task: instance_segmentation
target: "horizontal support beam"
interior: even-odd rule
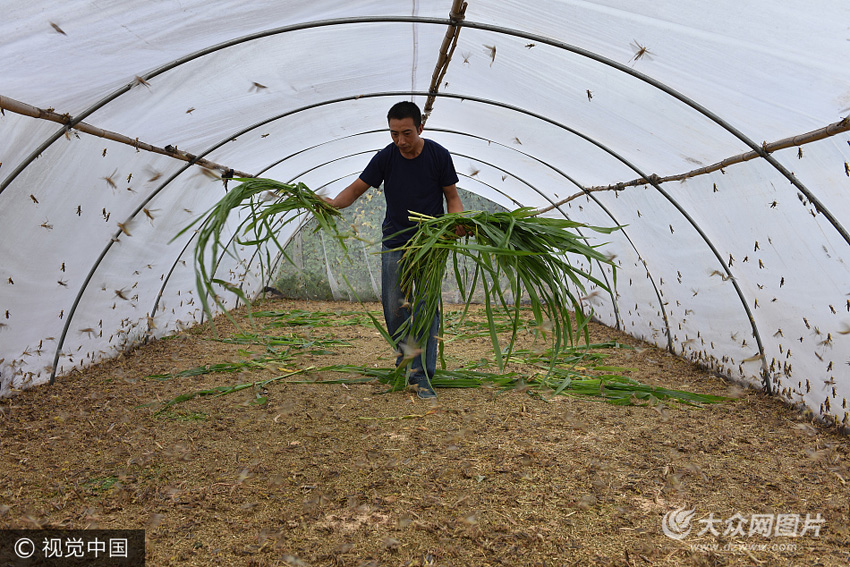
[[[619,191],[629,187],[641,186],[653,183],[661,183],[679,181],[725,169],[726,167],[761,157],[760,152],[751,151],[729,157],[717,163],[680,174],[664,177],[653,175],[648,179],[643,177],[631,181],[602,186],[589,187],[562,200],[553,205],[540,210],[540,214],[553,208],[567,203],[590,192],[611,191]],[[762,147],[765,153],[769,153],[822,140],[843,132],[850,130],[850,114],[842,120],[816,130],[795,136],[782,139],[769,144],[765,142]]]
[[[63,114],[57,113],[53,108],[43,109],[0,95],[0,110],[13,112],[17,114],[58,123],[66,126],[66,136],[71,136],[71,130],[74,130],[134,147],[138,150],[164,155],[194,164],[209,170],[216,170],[234,177],[253,177],[252,174],[233,170],[228,167],[196,156],[171,146],[161,148],[128,136],[93,126],[84,122],[73,123],[72,117],[68,113]]]

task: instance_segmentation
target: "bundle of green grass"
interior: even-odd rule
[[[579,298],[587,293],[585,284],[590,283],[610,294],[608,287],[592,274],[571,264],[570,257],[581,257],[591,263],[610,265],[615,274],[612,262],[574,231],[584,228],[608,235],[619,228],[594,227],[564,219],[541,217],[533,208],[520,208],[513,211],[495,213],[471,211],[433,217],[412,213],[410,218],[418,223],[415,235],[405,245],[401,268],[401,284],[410,301],[421,315],[410,319],[408,335],[421,338],[441,303],[440,290],[447,266],[451,263],[456,281],[468,308],[474,291],[480,283],[495,358],[500,370],[509,361],[521,320],[521,298],[526,298],[537,328],[549,336],[555,360],[562,347],[574,345],[580,335],[589,343],[587,324],[591,315],[585,312]],[[509,316],[512,326],[510,342],[503,355],[494,321],[494,309]]]
[[[218,287],[235,294],[246,303],[251,303],[240,287],[215,276],[221,256],[225,253],[233,254],[228,249],[234,240],[237,244],[256,247],[260,252],[261,280],[269,279],[274,261],[271,253],[276,250],[286,258],[285,245],[278,240],[279,231],[289,223],[298,220],[303,213],[310,213],[317,222],[317,230],[323,230],[332,235],[345,247],[345,235],[338,230],[336,220],[342,214],[302,183],[289,184],[266,178],[233,178],[239,185],[227,192],[223,198],[197,219],[178,233],[175,239],[195,227],[197,234],[193,258],[196,275],[196,283],[203,309],[208,316],[212,315],[210,301],[226,312],[225,306],[217,292]],[[245,213],[241,221],[234,229],[235,239],[225,238],[224,231],[234,210]]]

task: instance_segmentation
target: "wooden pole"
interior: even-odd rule
[[[458,41],[461,27],[455,24],[465,19],[465,11],[467,7],[467,2],[460,0],[453,0],[453,4],[449,16],[453,24],[448,27],[442,44],[429,89],[429,96],[424,107],[423,112],[422,123],[424,124],[433,109],[433,105],[440,86],[447,70]]]
[[[731,165],[748,161],[760,157],[762,153],[754,151],[744,153],[729,157],[717,163],[680,174],[664,177],[651,175],[649,179],[640,178],[626,182],[622,182],[606,186],[594,186],[572,195],[552,205],[538,210],[538,215],[592,192],[609,191],[621,191],[628,187],[644,185],[651,183],[657,184],[674,181],[681,181],[689,178],[714,172],[725,168]],[[850,130],[850,115],[839,121],[831,124],[823,128],[795,136],[782,139],[769,144],[765,142],[762,147],[763,152],[770,153],[780,150],[803,145],[824,139],[843,132]]]
[[[6,111],[43,120],[53,121],[65,125],[67,129],[66,136],[70,136],[70,130],[74,130],[135,147],[138,151],[142,150],[167,156],[194,164],[209,170],[216,170],[234,177],[254,177],[254,174],[233,170],[228,167],[196,156],[171,146],[161,148],[141,141],[137,138],[131,138],[125,135],[99,128],[83,122],[79,122],[72,125],[73,119],[68,113],[62,114],[55,112],[53,108],[43,109],[0,95],[0,110]]]

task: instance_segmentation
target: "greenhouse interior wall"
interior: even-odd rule
[[[100,2],[69,0],[58,5],[35,1],[4,7],[0,121],[0,395],[45,383],[205,320],[196,289],[193,230],[181,232],[227,193],[227,174],[302,182],[322,195],[334,196],[359,175],[374,152],[389,143],[385,115],[392,102],[411,99],[427,110],[424,135],[450,148],[462,190],[507,210],[531,206],[544,215],[621,229],[609,235],[589,235],[616,265],[616,291],[589,299],[599,320],[737,380],[809,408],[822,420],[848,425],[850,386],[850,234],[850,73],[850,5],[846,2],[693,2],[549,0],[526,2],[257,1]],[[253,298],[275,283],[255,250],[234,238],[215,273]],[[300,223],[290,223],[279,234],[294,250],[301,241]],[[332,298],[350,299],[340,281],[329,285]],[[589,264],[586,268],[614,282],[612,268]],[[369,269],[364,285],[377,269],[363,243]],[[240,304],[232,295],[223,298],[225,309]]]

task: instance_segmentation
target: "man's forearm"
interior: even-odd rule
[[[446,202],[446,208],[448,213],[455,213],[462,212],[464,209],[462,202],[458,194],[456,186],[452,185],[453,186],[444,187],[443,190]]]
[[[463,212],[464,207],[459,197],[451,200],[447,200],[447,213],[454,213]]]
[[[334,198],[324,198],[328,203],[338,209],[342,209],[349,206],[369,188],[369,185],[358,178],[357,180],[347,187]]]

